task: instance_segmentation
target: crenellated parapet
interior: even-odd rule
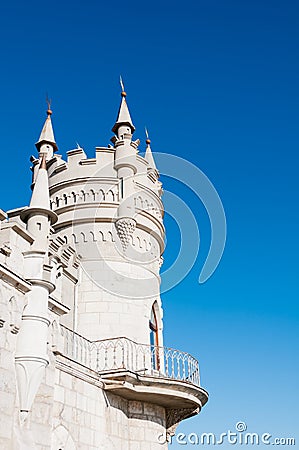
[[[148,164],[146,160],[137,154],[135,160],[136,172],[128,176],[125,181],[123,177],[119,177],[115,168],[115,149],[99,147],[96,150],[96,158],[88,159],[85,153],[82,149],[71,150],[68,154],[67,162],[63,162],[56,156],[48,162],[49,182],[51,201],[51,209],[57,213],[59,220],[54,226],[55,232],[72,244],[90,242],[106,242],[110,240],[104,236],[110,234],[112,243],[118,240],[114,233],[118,230],[113,225],[120,217],[131,216],[136,222],[136,228],[157,237],[161,255],[164,249],[163,244],[164,229],[163,222],[163,207],[157,186],[153,189],[147,172]],[[139,236],[140,241],[146,240],[146,236]]]

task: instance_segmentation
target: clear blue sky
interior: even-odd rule
[[[140,2],[103,2],[89,1],[20,2],[2,3],[0,17],[1,79],[1,208],[10,209],[28,203],[30,192],[29,160],[45,117],[45,92],[53,99],[53,120],[57,143],[62,154],[79,142],[92,157],[95,145],[106,145],[109,141],[119,102],[118,74],[124,77],[131,112],[137,129],[135,136],[144,139],[144,124],[150,129],[153,150],[167,152],[186,158],[201,168],[215,185],[225,207],[228,227],[227,247],[220,265],[208,283],[199,286],[196,279],[206,257],[210,238],[209,221],[203,207],[191,191],[178,183],[165,178],[165,187],[183,198],[197,217],[201,234],[201,248],[198,260],[189,276],[174,289],[164,295],[166,344],[190,352],[200,359],[203,386],[211,393],[210,401],[199,416],[183,423],[178,430],[184,432],[224,432],[241,419],[247,423],[249,431],[268,432],[278,437],[295,436],[299,447],[298,418],[298,311],[298,157],[299,147],[298,130],[299,108],[298,71],[299,5],[294,1],[235,0]],[[166,222],[168,236],[165,267],[170,265],[177,253],[178,229],[170,218]]]

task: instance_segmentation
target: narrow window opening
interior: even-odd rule
[[[154,304],[151,311],[151,315],[149,323],[150,333],[150,343],[151,347],[152,363],[152,368],[155,370],[159,370],[160,368],[159,351],[159,345],[158,326],[157,317],[156,315],[155,306]]]

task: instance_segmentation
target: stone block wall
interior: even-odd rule
[[[99,425],[103,423],[104,417],[105,403],[102,390],[98,387],[92,384],[63,371],[56,369],[55,377],[54,404],[52,423],[53,428],[52,437],[52,450],[59,450],[60,448],[67,449],[71,449],[74,444],[76,450],[96,450],[103,448],[104,430]],[[64,432],[60,431],[63,427]]]
[[[15,349],[16,336],[11,333],[8,327],[6,324],[0,329],[0,413],[1,417],[0,424],[0,446],[1,450],[9,450],[11,445],[13,428],[13,423],[16,399],[16,385],[14,367],[14,357],[13,357]]]
[[[57,369],[54,396],[52,445],[51,450],[58,450],[62,448],[66,450],[145,450],[167,450],[167,444],[161,445],[158,437],[165,434],[165,412],[164,408],[146,402],[130,401],[108,392],[103,391],[101,387],[75,376]]]

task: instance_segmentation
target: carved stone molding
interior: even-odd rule
[[[23,293],[26,293],[31,290],[31,286],[29,282],[22,278],[11,270],[11,269],[4,265],[0,263],[0,280],[3,280],[7,285],[12,287]]]
[[[200,411],[200,407],[195,408],[169,409],[166,410],[166,437],[167,441],[170,441],[170,437],[174,435],[177,427],[181,421],[185,419],[193,416],[198,414]]]
[[[6,256],[8,256],[9,257],[12,251],[11,247],[10,247],[9,243],[3,243],[0,248],[0,252]]]
[[[14,296],[12,296],[9,300],[8,305],[9,309],[10,321],[10,330],[12,334],[17,334],[19,331],[21,323],[22,315],[25,305],[24,301],[22,303]]]
[[[127,249],[131,235],[134,233],[136,226],[136,222],[133,218],[125,217],[126,218],[121,218],[117,220],[115,224],[117,231],[119,237],[124,251]]]
[[[78,257],[76,255],[75,249],[71,246],[65,243],[61,236],[51,237],[49,248],[49,254],[57,258],[57,260],[61,263],[63,267],[73,267],[77,269],[79,265]]]
[[[34,399],[43,377],[45,369],[49,362],[44,358],[35,357],[31,356],[20,356],[22,357],[15,356],[15,365],[17,382],[20,402],[20,423],[23,424],[27,420],[29,412],[31,409]]]
[[[12,334],[16,334],[19,332],[23,310],[26,303],[23,298],[19,298],[19,296],[11,295],[11,291],[7,289],[5,291],[0,282],[0,295],[1,299],[0,308],[0,328],[3,328],[6,322],[9,327]]]

